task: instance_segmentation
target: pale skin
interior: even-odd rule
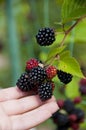
[[[43,102],[39,99],[38,95],[27,96],[30,94],[22,92],[15,86],[16,87],[12,87],[0,90],[0,130],[29,130],[34,127],[40,124],[52,116],[52,114],[58,110],[59,109],[58,107],[55,99],[53,95],[52,98],[44,102]]]

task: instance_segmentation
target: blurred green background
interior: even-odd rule
[[[14,86],[15,86],[16,82],[16,81],[22,72],[24,72],[25,68],[25,63],[28,59],[33,57],[41,60],[45,60],[47,56],[47,51],[51,48],[47,47],[41,47],[36,43],[35,36],[40,28],[45,27],[51,27],[57,30],[61,30],[61,26],[56,23],[61,21],[61,5],[63,1],[64,0],[0,0],[0,87],[3,88]],[[71,53],[78,61],[83,72],[85,76],[86,74],[86,28],[85,30],[86,24],[86,19],[85,19],[73,30],[69,36],[66,41],[68,44],[68,48],[71,52]],[[63,96],[57,93],[57,88],[56,87],[55,96],[58,98]],[[59,36],[57,34],[57,40],[56,38],[57,43],[61,40],[62,36],[63,35]],[[48,125],[46,130],[48,130],[49,125]],[[51,120],[47,121],[50,122],[51,125]]]

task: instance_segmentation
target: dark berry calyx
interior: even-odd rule
[[[42,101],[45,101],[51,98],[52,96],[52,83],[48,82],[44,82],[46,83],[43,83],[39,86],[38,91],[39,96]]]
[[[42,46],[47,46],[52,44],[55,40],[55,34],[53,29],[51,28],[46,27],[44,28],[43,28],[39,30],[37,35],[36,36],[37,43]]]
[[[60,81],[64,83],[65,84],[67,84],[72,81],[72,77],[74,77],[69,73],[65,72],[61,70],[57,70],[57,75]]]

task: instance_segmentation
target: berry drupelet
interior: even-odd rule
[[[39,30],[37,35],[36,36],[37,43],[42,46],[48,46],[52,44],[55,40],[55,34],[53,29],[51,28],[46,27],[44,28],[43,28]]]
[[[57,70],[57,75],[61,82],[64,82],[62,83],[67,84],[72,81],[72,77],[74,77],[69,73],[67,73],[61,70]]]
[[[45,101],[51,98],[52,96],[52,83],[48,82],[44,82],[46,83],[42,83],[39,87],[38,90],[38,94],[41,100],[44,101]]]
[[[28,74],[26,72],[22,74],[19,79],[18,79],[16,84],[19,89],[23,91],[27,91],[31,90],[30,86],[28,84]]]

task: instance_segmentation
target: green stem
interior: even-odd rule
[[[73,56],[74,43],[75,35],[75,28],[74,28],[71,33],[71,36],[69,45],[69,49],[72,56]]]
[[[84,16],[80,18],[67,30],[64,29],[64,23],[63,26],[63,30],[65,34],[60,44],[60,46],[63,46],[65,40],[67,36],[73,29],[73,27],[74,29],[76,25],[81,22],[82,19],[86,18],[86,16]]]

